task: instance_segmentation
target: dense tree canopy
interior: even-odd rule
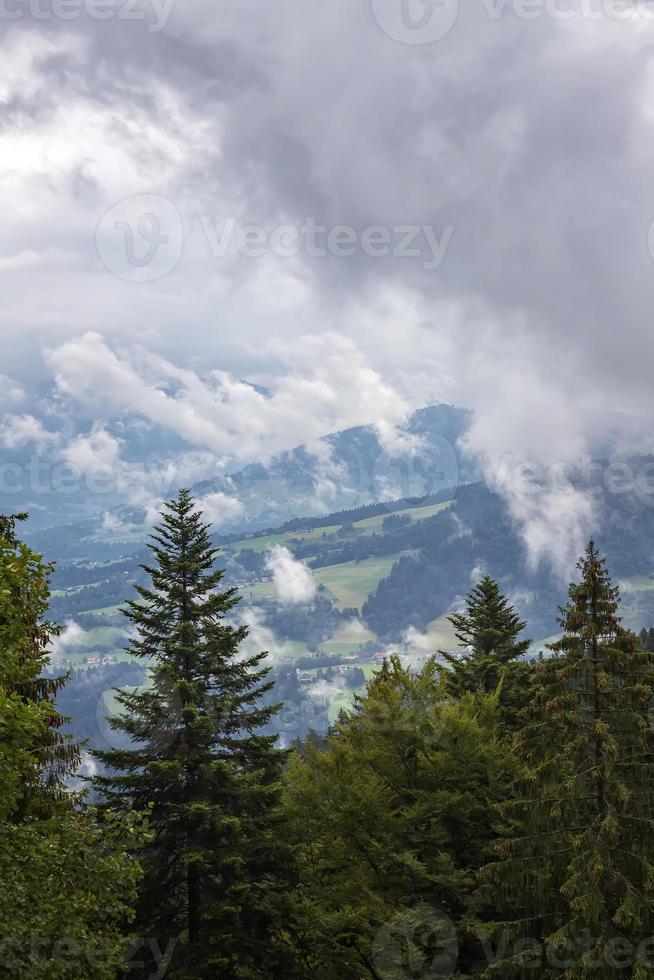
[[[110,719],[117,743],[96,755],[101,770],[93,781],[102,806],[72,788],[82,746],[61,732],[64,720],[55,701],[67,679],[49,671],[49,566],[17,539],[17,517],[0,519],[0,974],[19,980],[137,977],[321,980],[403,980],[415,976],[645,978],[654,967],[654,659],[647,629],[638,638],[621,624],[618,593],[592,541],[579,562],[579,576],[560,615],[561,636],[538,661],[530,661],[524,623],[497,582],[487,575],[470,591],[463,609],[451,616],[460,649],[414,666],[390,654],[325,734],[312,733],[283,752],[269,729],[280,696],[296,698],[300,684],[295,664],[321,664],[318,654],[284,665],[275,691],[265,654],[245,655],[246,629],[236,623],[237,592],[225,586],[209,530],[186,490],[165,506],[136,600],[127,604],[137,685],[116,694],[121,713]]]
[[[131,943],[129,926],[139,869],[135,860],[127,855],[123,841],[126,836],[142,840],[141,823],[129,816],[119,822],[100,819],[67,789],[67,782],[75,771],[80,748],[60,733],[62,719],[53,701],[65,678],[45,679],[42,672],[48,661],[47,647],[54,630],[43,617],[48,606],[50,567],[16,538],[13,519],[0,522],[0,972],[9,977],[64,980],[90,977],[113,978]]]

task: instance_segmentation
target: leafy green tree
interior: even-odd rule
[[[113,979],[131,942],[126,928],[139,869],[120,841],[126,834],[141,834],[139,822],[133,818],[121,823],[98,821],[93,813],[79,809],[80,798],[72,796],[65,783],[74,774],[79,748],[59,733],[62,720],[53,702],[63,679],[52,681],[41,675],[48,662],[47,648],[55,629],[43,618],[48,608],[50,567],[15,537],[15,518],[0,518],[0,974],[21,980],[79,980],[92,976]]]
[[[448,617],[453,626],[462,652],[455,654],[440,651],[448,666],[447,689],[452,696],[459,697],[464,693],[480,689],[489,693],[500,689],[500,702],[504,710],[504,715],[515,727],[518,713],[530,698],[531,665],[522,660],[530,647],[530,640],[519,638],[526,626],[510,604],[497,582],[486,575],[471,591],[467,597],[465,611]]]
[[[653,960],[651,938],[654,933],[654,870],[651,847],[654,831],[654,736],[652,726],[654,668],[651,654],[641,649],[636,636],[622,627],[618,614],[619,596],[592,541],[578,564],[581,580],[569,588],[569,602],[561,611],[562,638],[551,646],[552,656],[539,664],[534,703],[516,745],[526,771],[508,808],[513,820],[512,831],[499,845],[500,860],[486,869],[484,891],[488,904],[503,917],[489,932],[500,945],[493,968],[503,975],[590,977],[644,977]]]
[[[17,822],[0,819],[0,975],[17,980],[86,980],[90,977],[112,980],[121,972],[134,941],[129,928],[140,874],[138,863],[130,856],[128,846],[145,839],[142,822],[134,815],[113,819],[96,816],[92,810],[83,812],[72,810],[47,819],[27,818]],[[0,778],[4,789],[6,768]]]
[[[238,650],[248,631],[227,621],[239,598],[235,589],[219,590],[224,572],[215,565],[217,550],[211,546],[208,529],[186,489],[166,505],[150,545],[156,563],[146,568],[152,586],[137,586],[138,600],[129,602],[126,613],[136,632],[128,650],[151,668],[151,687],[118,693],[117,699],[124,711],[110,720],[114,730],[129,738],[128,746],[95,753],[106,772],[94,781],[108,808],[151,809],[152,840],[142,854],[145,875],[136,917],[139,929],[165,946],[173,936],[179,939],[169,976],[239,978],[274,975],[275,896],[281,887],[285,861],[275,815],[285,754],[275,747],[276,737],[262,733],[279,707],[260,703],[272,686],[264,653],[245,658]]]
[[[288,938],[302,976],[326,979],[391,976],[380,964],[380,936],[393,934],[396,918],[426,910],[448,918],[452,931],[446,941],[450,969],[466,967],[479,961],[481,949],[465,928],[478,866],[490,860],[492,842],[498,832],[495,806],[502,797],[512,764],[507,749],[496,739],[496,697],[469,693],[459,703],[446,698],[443,675],[433,659],[418,673],[411,672],[394,656],[369,683],[366,693],[356,698],[354,710],[343,715],[326,742],[306,744],[293,755],[285,784],[284,810],[301,882],[293,893],[294,906]],[[433,955],[416,949],[414,966],[428,976]],[[454,933],[458,929],[461,949],[451,947]]]
[[[80,746],[59,730],[66,720],[58,712],[55,703],[56,696],[65,682],[65,676],[49,677],[43,674],[49,662],[48,645],[60,629],[45,619],[50,596],[49,579],[52,567],[15,537],[15,522],[26,519],[26,514],[0,518],[0,648],[2,652],[1,677],[6,696],[13,696],[17,703],[38,708],[40,723],[34,731],[29,753],[30,763],[20,782],[21,790],[15,801],[17,811],[24,815],[28,813],[50,814],[57,803],[70,804],[66,782],[79,764]]]

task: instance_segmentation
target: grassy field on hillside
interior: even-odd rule
[[[351,562],[320,568],[313,571],[317,581],[325,586],[329,593],[336,598],[336,608],[360,608],[382,579],[389,574],[393,565],[399,558],[400,554],[384,557],[367,559],[360,562]]]
[[[325,652],[346,656],[354,653],[362,646],[376,639],[376,634],[365,628],[362,623],[355,619],[344,625],[328,640],[321,644],[318,649]]]
[[[328,526],[315,528],[310,530],[268,534],[242,539],[229,545],[229,550],[235,553],[243,549],[249,549],[258,553],[269,550],[277,545],[288,546],[292,540],[308,543],[313,542],[319,542],[325,537],[336,534],[342,528],[341,523]],[[400,510],[389,510],[379,515],[356,522],[352,526],[360,535],[365,536],[381,531],[384,520],[391,515],[407,516],[414,522],[424,520],[437,514],[453,505],[454,501],[446,502]]]
[[[403,510],[396,511],[392,511],[370,518],[360,521],[353,525],[355,529],[370,534],[381,530],[385,519],[390,516],[409,517],[413,523],[424,520],[437,514],[449,508],[453,505],[453,501],[446,502]]]

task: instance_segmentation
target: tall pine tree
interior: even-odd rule
[[[500,701],[505,717],[516,723],[517,713],[528,702],[532,670],[523,658],[530,646],[530,640],[519,638],[526,625],[519,617],[496,581],[486,575],[467,595],[465,612],[449,616],[462,651],[457,654],[440,651],[448,666],[447,682],[448,692],[455,697],[461,697],[464,693],[482,690],[488,693],[495,692],[501,683]]]
[[[129,602],[126,614],[137,632],[128,650],[150,667],[152,687],[117,694],[123,711],[111,720],[112,728],[130,739],[132,744],[96,754],[101,765],[115,774],[99,776],[94,783],[110,806],[151,810],[150,825],[154,837],[142,856],[145,874],[136,925],[164,948],[172,937],[180,937],[169,976],[240,978],[272,975],[270,937],[279,854],[274,815],[285,754],[275,747],[275,736],[262,734],[278,707],[261,705],[272,686],[264,652],[247,658],[238,653],[248,629],[230,625],[227,618],[240,598],[234,588],[219,590],[224,572],[215,565],[217,549],[211,546],[208,529],[186,489],[166,505],[150,545],[155,561],[152,567],[144,566],[152,586],[137,586],[138,600]]]
[[[607,978],[648,976],[646,958],[651,969],[654,922],[654,864],[650,845],[654,835],[654,733],[652,727],[654,671],[652,655],[641,649],[636,636],[622,627],[618,614],[619,596],[592,541],[578,564],[581,580],[569,588],[569,602],[561,611],[562,638],[551,646],[552,656],[540,663],[534,702],[515,746],[526,768],[514,801],[506,808],[514,820],[512,834],[499,844],[500,861],[486,869],[487,898],[504,915],[493,931],[501,946],[494,966],[504,975],[533,975]],[[520,956],[517,940],[528,940],[529,952]]]

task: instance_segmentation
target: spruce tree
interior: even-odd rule
[[[439,651],[448,665],[447,684],[449,693],[455,697],[480,689],[488,693],[496,691],[501,683],[500,703],[505,710],[505,716],[516,722],[516,714],[528,700],[531,666],[522,660],[530,645],[530,640],[518,638],[527,625],[519,617],[496,581],[486,575],[467,595],[465,611],[448,617],[453,626],[462,651],[457,654]]]
[[[524,777],[516,786],[516,799],[506,807],[514,822],[511,835],[499,843],[500,861],[487,869],[482,894],[504,917],[492,930],[501,945],[494,968],[507,977],[532,975],[609,978],[646,976],[653,963],[651,938],[654,930],[654,867],[651,845],[654,834],[654,736],[652,725],[654,670],[652,655],[641,648],[635,635],[622,627],[618,614],[619,596],[592,541],[578,564],[581,580],[569,588],[569,602],[561,611],[562,638],[551,646],[552,656],[538,665],[538,690],[515,747],[525,766]],[[519,940],[526,940],[530,951],[520,956]]]
[[[166,505],[149,546],[156,561],[145,568],[152,585],[137,587],[138,598],[127,605],[126,614],[136,630],[128,651],[150,667],[151,687],[117,694],[123,712],[110,720],[111,727],[132,742],[95,755],[107,772],[94,780],[108,806],[149,810],[153,839],[142,855],[145,874],[136,925],[164,948],[173,936],[179,939],[169,976],[240,978],[269,975],[271,912],[280,860],[274,813],[285,754],[275,747],[276,736],[262,733],[279,707],[261,704],[272,687],[264,653],[245,658],[238,653],[248,629],[231,625],[227,619],[239,600],[236,588],[220,589],[224,573],[215,563],[218,550],[210,545],[209,531],[186,489]]]

